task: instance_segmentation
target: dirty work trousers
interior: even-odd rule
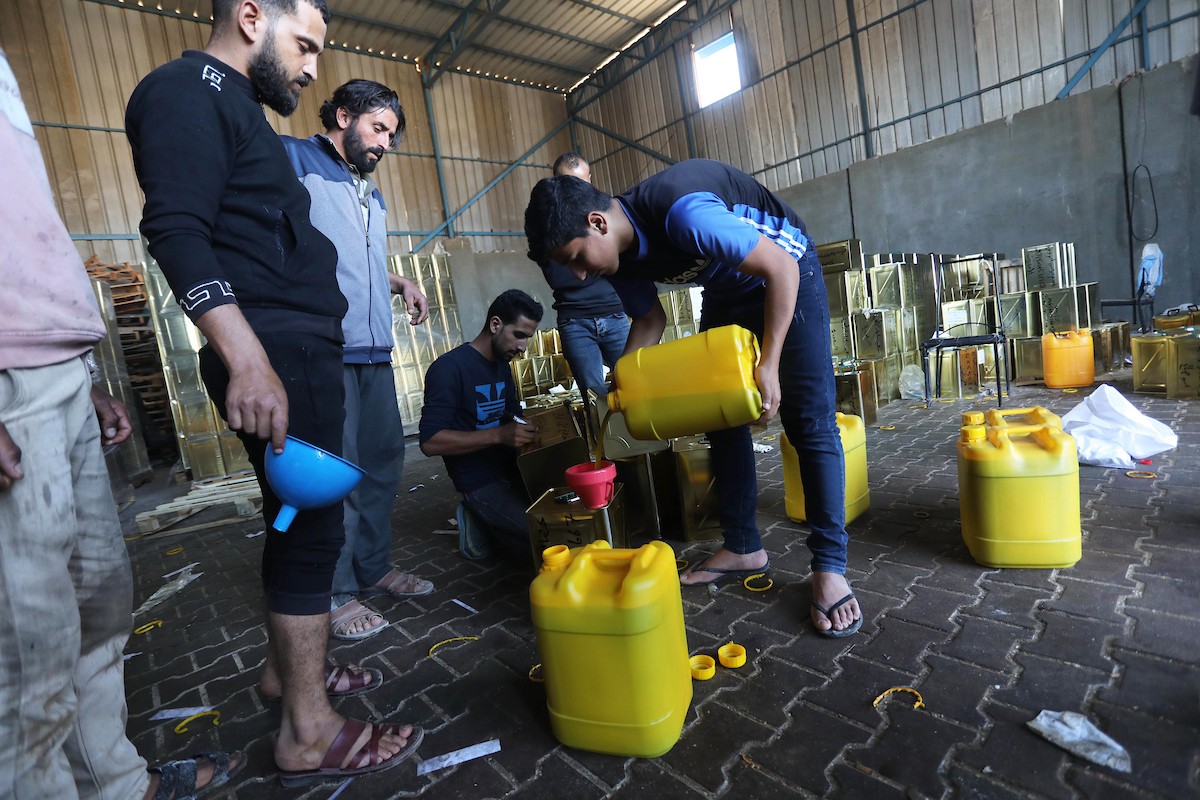
[[[146,766],[125,734],[126,708],[122,653],[131,629],[132,578],[100,443],[98,423],[90,398],[90,375],[81,357],[52,366],[0,371],[0,418],[21,450],[24,477],[0,493],[0,705],[6,716],[0,723],[0,797],[19,799],[84,797],[123,800],[142,797],[148,785]]]

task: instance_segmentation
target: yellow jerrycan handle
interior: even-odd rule
[[[1064,445],[1064,441],[1062,437],[1055,435],[1063,433],[1044,424],[1020,425],[1002,428],[992,427],[987,427],[987,435],[993,445],[1000,448],[1011,448],[1011,437],[1016,436],[1030,434],[1042,449],[1056,454],[1060,453]]]

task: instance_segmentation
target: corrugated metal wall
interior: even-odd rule
[[[866,156],[885,154],[1052,101],[1093,50],[1136,5],[1134,0],[777,0],[740,0],[643,64],[632,59],[612,66],[619,78],[608,91],[579,91],[571,97],[580,119],[602,126],[676,160],[692,155],[724,160],[754,174],[770,188],[780,188],[843,169]],[[1121,40],[1103,55],[1073,91],[1077,93],[1128,76],[1145,63],[1154,66],[1181,59],[1200,50],[1200,0],[1151,0],[1142,19],[1135,18]],[[692,48],[705,45],[731,29],[736,32],[744,90],[697,111],[691,70]],[[591,158],[598,183],[618,191],[661,169],[666,163],[583,125],[575,126],[580,151]],[[855,68],[855,37],[861,54],[862,93]],[[870,138],[864,137],[863,95]]]
[[[884,154],[1049,102],[1137,0],[737,0],[682,39],[644,62],[627,55],[609,66],[619,78],[603,93],[583,87],[568,101],[580,118],[677,161],[693,155],[729,161],[778,189],[845,168],[870,154]],[[189,47],[203,47],[209,26],[163,13],[79,0],[0,0],[0,39],[20,82],[48,162],[61,209],[71,233],[101,238],[79,242],[80,252],[106,261],[141,260],[138,242],[120,237],[136,233],[142,203],[122,129],[124,102],[142,75]],[[369,77],[398,89],[409,119],[408,137],[376,173],[390,210],[389,230],[413,234],[393,236],[391,252],[405,253],[565,120],[563,99],[552,93],[449,73],[431,92],[447,195],[443,209],[432,135],[419,73],[408,64],[330,48],[320,59],[321,80],[308,89],[292,118],[269,117],[279,132],[305,137],[318,130],[317,107],[334,87],[353,77]],[[476,251],[519,250],[527,193],[558,153],[574,147],[592,159],[598,184],[619,191],[664,167],[666,162],[580,123],[553,136],[451,224],[455,235],[467,232]],[[1128,75],[1146,61],[1154,66],[1197,52],[1200,35],[1200,0],[1151,0],[1145,11],[1146,37],[1136,19],[1123,40],[1100,58],[1075,92]],[[737,34],[746,89],[703,110],[696,110],[690,52],[732,28]],[[862,93],[854,64],[855,37],[862,63]],[[686,24],[673,21],[660,30],[665,34]]]
[[[79,0],[0,0],[0,42],[15,72],[47,163],[53,188],[70,233],[94,238],[76,242],[82,257],[96,254],[105,262],[142,261],[140,242],[126,237],[137,232],[142,202],[123,128],[125,102],[142,76],[187,48],[203,48],[210,29],[207,24],[170,15]],[[459,76],[446,76],[432,91],[446,173],[451,214],[565,118],[563,100],[556,94]],[[397,89],[408,118],[408,135],[395,154],[386,158],[375,174],[389,208],[389,231],[430,232],[444,221],[431,133],[419,74],[414,65],[328,48],[319,61],[320,80],[305,90],[298,110],[286,120],[268,111],[270,122],[281,133],[305,138],[321,129],[316,111],[333,88],[354,77],[370,78]],[[554,157],[571,146],[565,130],[479,201],[454,225],[456,231],[518,231],[531,184],[544,175]],[[471,243],[477,251],[513,249],[515,237],[475,236]],[[389,251],[404,254],[421,236],[394,236]]]

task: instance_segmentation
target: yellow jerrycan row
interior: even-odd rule
[[[847,525],[870,507],[870,500],[867,476],[867,461],[865,427],[861,417],[837,412],[837,421],[845,462],[845,504]],[[785,433],[781,437],[781,449],[783,464],[785,495],[785,512],[790,519],[803,522],[807,519],[803,484],[799,469],[798,454]]]
[[[1009,425],[1001,427],[970,424],[962,426],[958,446],[959,496],[963,538],[973,558],[983,566],[1005,568],[1048,568],[1072,566],[1081,558],[1080,496],[1077,454],[1074,438],[1053,424]]]
[[[1083,387],[1093,385],[1095,378],[1095,362],[1091,332],[1085,329],[1056,333],[1045,333],[1042,338],[1043,377],[1046,387],[1053,388]]]
[[[759,345],[753,333],[739,326],[732,325],[712,329],[673,341],[639,349],[620,358],[614,368],[616,389],[607,395],[610,409],[624,413],[626,426],[634,437],[644,440],[660,440],[734,427],[754,421],[762,414],[762,400],[753,374],[759,358]]]
[[[552,729],[559,742],[578,749],[629,757],[657,757],[667,752],[677,742],[692,695],[692,683],[675,555],[670,546],[657,540],[636,549],[613,549],[603,540],[572,550],[561,544],[543,551],[543,567],[530,586],[530,599]]]

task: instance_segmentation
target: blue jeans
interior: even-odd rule
[[[622,313],[597,318],[578,318],[559,323],[559,329],[564,355],[585,399],[589,388],[600,394],[607,392],[603,377],[603,366],[608,365],[611,369],[623,353],[630,328],[629,319]]]
[[[798,262],[801,277],[794,316],[785,338],[779,366],[782,401],[778,412],[786,434],[798,453],[810,531],[807,544],[812,554],[812,570],[841,574],[845,573],[848,536],[845,529],[845,477],[844,456],[836,423],[835,382],[832,365],[828,307],[821,270],[813,248]],[[708,433],[726,550],[736,553],[753,553],[763,546],[756,525],[757,475],[749,425]],[[764,320],[764,293],[761,289],[746,296],[728,299],[705,296],[700,330],[735,324],[751,330],[762,340]]]
[[[524,489],[517,480],[501,479],[462,495],[465,505],[484,523],[492,545],[500,549],[504,555],[526,557],[532,552],[525,513],[529,504]]]

